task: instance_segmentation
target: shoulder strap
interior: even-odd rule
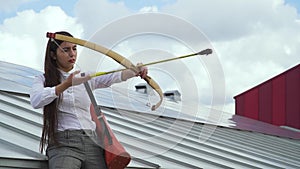
[[[112,143],[112,138],[110,134],[107,126],[103,118],[103,114],[101,110],[101,106],[97,104],[96,100],[90,87],[88,82],[84,82],[84,85],[91,101],[95,111],[96,115],[97,115],[100,122],[103,130],[104,130],[103,133],[104,134],[107,136],[109,144],[111,145]],[[104,138],[103,136],[102,138]]]
[[[91,101],[97,116],[98,116],[98,117],[102,115],[101,108],[97,103],[92,91],[90,87],[88,82],[85,82],[84,85]]]

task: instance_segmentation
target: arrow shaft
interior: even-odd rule
[[[142,64],[141,66],[146,66],[162,63],[171,61],[176,60],[182,59],[185,58],[195,56],[201,54],[201,52],[197,52],[199,53],[194,53],[190,54],[177,57],[163,60],[151,62],[146,64]],[[103,75],[117,72],[122,71],[127,69],[125,68],[116,70],[104,72],[98,72],[91,75],[89,76],[94,77],[95,77]],[[203,53],[207,55],[211,53]]]

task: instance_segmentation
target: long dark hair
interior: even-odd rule
[[[44,122],[40,144],[40,152],[42,153],[45,147],[45,143],[46,144],[58,143],[56,138],[55,133],[57,129],[58,119],[57,120],[58,112],[57,107],[59,102],[61,98],[61,94],[59,97],[43,108],[43,124]],[[53,87],[61,83],[61,74],[58,68],[56,61],[56,53],[57,49],[62,42],[63,44],[63,41],[57,40],[53,40],[49,39],[47,45],[45,57],[44,67],[45,87]],[[67,36],[74,37],[69,33],[64,31],[60,31],[55,33]]]

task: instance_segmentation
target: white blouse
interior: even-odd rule
[[[90,113],[90,108],[91,102],[87,92],[83,83],[79,85],[70,87],[63,92],[60,102],[58,104],[58,130],[61,131],[65,130],[88,129],[95,130],[96,126],[94,122],[92,121]],[[51,102],[58,97],[55,93],[55,87],[44,87],[45,80],[44,75],[40,75],[35,77],[32,88],[30,92],[30,97],[31,105],[35,108],[41,108],[47,105]],[[92,78],[89,82],[92,90],[99,88],[103,88],[108,87],[115,83],[121,82],[121,72],[116,72],[118,73],[109,74]],[[66,78],[72,73],[62,72],[62,80]]]

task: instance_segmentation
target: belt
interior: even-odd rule
[[[96,131],[92,130],[63,130],[65,131],[60,131],[55,134],[58,136],[68,137],[73,136],[97,136],[97,135]]]

